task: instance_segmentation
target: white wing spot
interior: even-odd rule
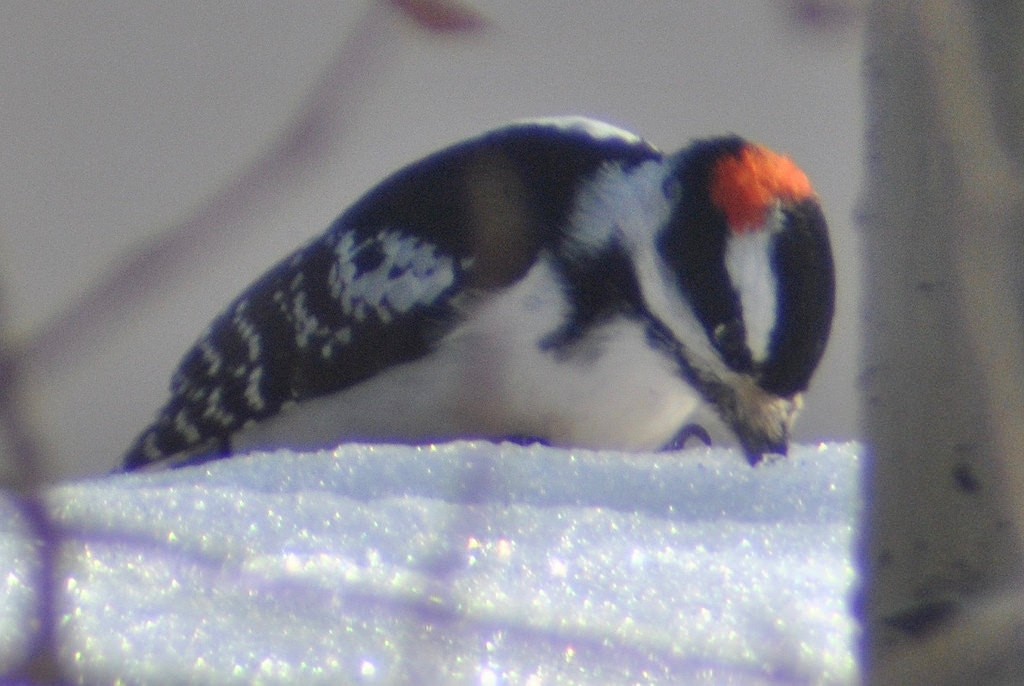
[[[259,386],[262,376],[263,371],[261,367],[256,367],[250,371],[248,378],[244,396],[250,407],[255,411],[259,411],[265,409],[265,402]]]
[[[249,361],[254,362],[260,358],[261,338],[255,327],[249,320],[245,318],[244,313],[248,306],[248,301],[242,301],[236,306],[233,318],[233,324],[240,336],[247,345]]]
[[[318,319],[310,312],[306,306],[306,294],[302,292],[298,292],[295,296],[292,302],[292,316],[294,321],[296,344],[299,348],[304,348],[308,347],[310,338],[315,334],[321,333],[321,327]]]
[[[393,230],[382,230],[376,235],[357,244],[351,232],[343,235],[335,250],[339,260],[329,273],[329,286],[332,294],[340,303],[343,313],[361,322],[372,310],[384,324],[390,321],[395,313],[403,314],[418,304],[432,302],[454,283],[455,274],[452,258],[446,255],[439,255],[435,246],[415,237]],[[355,262],[362,251],[372,247],[378,248],[384,257],[376,267],[358,274]]]
[[[216,387],[210,394],[206,402],[206,406],[203,413],[203,417],[217,422],[225,427],[231,426],[235,419],[234,415],[226,410],[221,403],[222,397],[222,388]]]
[[[196,443],[200,440],[201,435],[198,429],[188,418],[183,408],[174,416],[173,424],[176,431],[189,443]]]
[[[217,375],[223,362],[223,357],[211,343],[208,339],[204,338],[199,344],[202,357],[207,366],[207,374],[212,377]]]

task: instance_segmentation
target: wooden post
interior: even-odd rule
[[[1020,3],[988,3],[947,0],[875,0],[869,17],[866,71],[869,115],[866,146],[867,186],[863,202],[865,289],[862,385],[868,464],[860,613],[865,632],[865,675],[871,683],[960,683],[967,678],[986,683],[1024,682],[1024,593],[1021,581],[1024,522],[1024,253],[1024,115],[1024,78],[1020,77],[1024,12]]]

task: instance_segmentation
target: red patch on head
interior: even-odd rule
[[[710,199],[725,215],[730,229],[736,233],[755,231],[762,226],[770,209],[778,202],[799,202],[814,196],[814,191],[805,173],[789,158],[762,147],[750,144],[742,148],[738,154],[726,156],[716,162],[711,175]]]

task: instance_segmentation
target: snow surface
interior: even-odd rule
[[[855,580],[851,551],[860,504],[858,444],[793,446],[791,457],[751,469],[737,451],[723,448],[645,455],[459,442],[427,447],[352,445],[326,452],[256,454],[174,471],[121,475],[52,488],[47,497],[64,536],[59,628],[63,668],[82,683],[524,684],[849,683],[856,681],[856,627],[848,607]],[[31,618],[33,550],[16,509],[3,502],[0,560],[7,581],[0,589],[0,662],[22,658],[24,625]]]

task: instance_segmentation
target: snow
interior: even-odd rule
[[[115,476],[51,488],[47,501],[64,537],[57,629],[65,672],[82,683],[524,684],[855,683],[857,627],[849,609],[856,578],[851,555],[861,497],[857,443],[793,446],[791,457],[752,469],[735,450],[702,448],[667,454],[632,454],[458,442],[426,447],[353,445],[316,453],[276,452],[244,456],[179,470]],[[24,651],[23,628],[33,612],[33,551],[18,513],[5,501],[1,527],[0,661],[8,665]]]

